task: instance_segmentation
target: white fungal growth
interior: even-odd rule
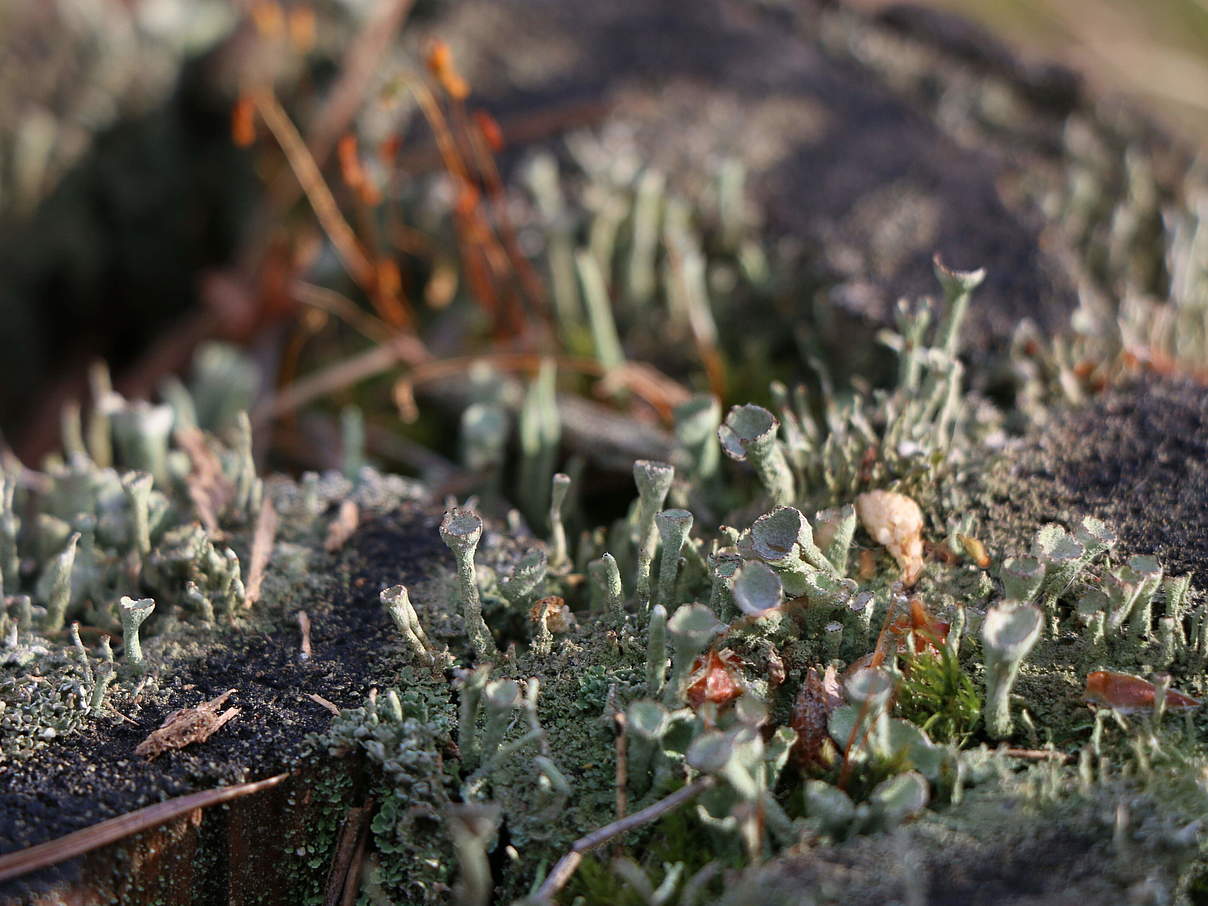
[[[922,512],[914,500],[903,494],[881,490],[875,490],[858,496],[855,503],[856,510],[862,524],[871,537],[878,543],[886,547],[902,569],[902,581],[910,586],[917,580],[923,569],[923,557],[922,532],[924,524]]]

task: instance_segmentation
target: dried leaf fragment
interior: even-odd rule
[[[904,641],[909,634],[913,637],[913,652],[918,655],[929,649],[937,653],[947,637],[950,626],[948,622],[933,617],[920,599],[914,596],[909,603],[910,612],[900,616],[890,624],[889,629],[899,643]]]
[[[562,597],[553,595],[536,600],[530,609],[529,617],[531,621],[536,622],[541,619],[542,610],[545,609],[545,626],[552,634],[563,634],[571,631],[576,622],[574,615]]]
[[[151,732],[146,739],[135,748],[135,754],[152,759],[168,750],[181,749],[194,743],[204,742],[220,728],[239,714],[241,709],[233,707],[221,713],[222,706],[236,690],[230,689],[213,699],[190,708],[180,709],[169,714],[159,728]]]
[[[923,515],[917,503],[911,498],[900,493],[882,490],[876,490],[858,495],[855,504],[858,516],[865,529],[876,542],[886,547],[902,569],[902,581],[907,585],[911,585],[917,580],[923,569],[923,550],[922,533],[924,525]]]
[[[355,532],[359,525],[359,510],[356,503],[351,500],[343,500],[336,516],[329,525],[324,547],[327,552],[335,552],[339,550],[345,545]]]
[[[706,702],[723,705],[739,697],[744,689],[736,671],[744,662],[731,650],[725,649],[720,653],[711,648],[706,654],[699,657],[694,662],[689,684],[686,690],[686,697],[690,705],[695,708]]]
[[[1084,699],[1089,704],[1111,708],[1122,713],[1153,710],[1156,696],[1156,688],[1154,684],[1138,676],[1112,671],[1094,671],[1087,675]],[[1170,688],[1166,694],[1165,708],[1178,710],[1193,709],[1200,705],[1199,701]]]
[[[798,735],[792,750],[794,759],[802,767],[821,766],[825,764],[824,749],[829,743],[828,723],[831,713],[845,702],[842,688],[833,665],[829,665],[820,677],[816,668],[811,667],[808,671],[793,707],[790,724]]]
[[[960,542],[969,558],[980,568],[984,569],[989,567],[991,560],[986,550],[984,545],[979,539],[963,534],[958,534],[957,538]]]

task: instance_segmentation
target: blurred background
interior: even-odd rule
[[[1027,53],[1062,61],[1085,73],[1103,91],[1118,93],[1161,119],[1165,126],[1199,144],[1208,138],[1208,4],[1203,0],[1155,0],[1146,3],[1129,0],[930,0],[930,6],[967,16]],[[893,4],[883,0],[856,0],[865,9],[883,9]]]
[[[729,401],[766,398],[768,380],[875,375],[884,362],[853,360],[836,340],[857,323],[869,338],[892,319],[897,296],[934,291],[930,255],[991,271],[972,329],[975,344],[1005,346],[1023,325],[1042,332],[1092,314],[1164,303],[1181,285],[1200,300],[1196,206],[1183,189],[1208,132],[1208,4],[1203,0],[939,0],[931,6],[766,0],[581,4],[543,0],[292,0],[0,0],[0,431],[12,452],[34,465],[59,442],[64,405],[97,406],[109,389],[172,400],[177,375],[202,385],[219,371],[235,372],[274,465],[295,469],[332,465],[350,435],[362,436],[377,462],[457,488],[468,458],[550,434],[590,469],[666,452],[674,408],[703,390]],[[536,415],[542,395],[558,394],[561,422],[552,426]],[[1011,375],[986,369],[986,394],[1011,394]],[[1142,353],[1160,364],[1175,354],[1147,335]]]

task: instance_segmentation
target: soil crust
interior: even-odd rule
[[[1056,414],[1012,449],[987,480],[991,490],[988,525],[1004,553],[1026,546],[1034,529],[1047,522],[1069,523],[1085,513],[1097,516],[1116,528],[1127,553],[1156,553],[1170,575],[1192,574],[1195,587],[1208,587],[1208,394],[1202,384],[1148,377],[1113,390],[1086,405]]]

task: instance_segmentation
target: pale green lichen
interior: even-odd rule
[[[637,858],[617,863],[610,883],[584,866],[569,890],[584,894],[594,882],[639,890],[663,867],[641,854],[671,826],[682,834],[660,882],[667,901],[709,889],[724,863],[738,891],[768,862],[801,844],[865,846],[859,838],[891,831],[911,845],[941,839],[941,816],[976,829],[996,807],[1083,816],[1128,799],[1151,812],[1117,822],[1108,835],[1121,846],[1167,847],[1160,890],[1175,892],[1195,852],[1191,807],[1202,802],[1203,746],[1167,716],[1083,720],[1077,692],[1086,669],[1159,664],[1197,686],[1208,652],[1208,615],[1188,581],[1167,577],[1152,558],[1115,559],[1115,535],[1098,521],[1045,526],[1007,560],[972,543],[978,523],[963,494],[1000,416],[963,398],[957,338],[978,275],[937,269],[948,308],[934,331],[930,306],[903,306],[897,332],[882,337],[898,355],[898,382],[886,392],[836,391],[820,366],[818,399],[802,388],[772,390],[772,406],[736,405],[722,422],[717,400],[701,396],[680,411],[676,463],[642,460],[632,466],[637,499],[626,515],[571,542],[563,509],[571,480],[555,471],[561,428],[553,363],[544,362],[522,405],[518,425],[525,512],[551,540],[547,549],[512,515],[505,531],[470,505],[449,507],[438,531],[455,558],[420,586],[374,589],[398,631],[397,680],[340,715],[313,744],[316,753],[363,758],[375,810],[361,891],[370,899],[417,903],[537,900],[551,869],[586,833],[687,789],[698,797],[655,825],[636,825],[622,841]],[[71,730],[105,705],[112,660],[75,644],[67,657],[41,639],[86,613],[109,629],[121,620],[127,661],[163,666],[154,650],[143,656],[135,617],[151,611],[131,596],[153,592],[160,615],[203,631],[245,618],[241,551],[262,493],[289,516],[269,584],[296,582],[321,535],[324,506],[347,498],[384,509],[406,494],[363,467],[359,418],[345,418],[345,474],[306,477],[298,486],[263,485],[255,474],[247,415],[229,417],[229,444],[203,436],[234,496],[216,516],[234,534],[224,541],[193,525],[186,477],[191,463],[163,432],[164,408],[188,428],[194,416],[178,387],[168,408],[109,400],[118,468],[86,462],[81,447],[102,459],[100,420],[69,432],[69,457],[51,467],[44,518],[22,525],[15,481],[6,476],[0,524],[0,569],[8,594],[36,590],[41,608],[12,598],[4,613],[5,663],[55,677],[54,691],[5,675],[4,734],[18,754]],[[908,591],[897,568],[857,526],[855,495],[872,489],[912,495],[935,551]],[[635,301],[656,292],[660,183],[644,176],[638,188],[626,286]],[[502,472],[509,421],[494,401],[462,420],[466,463]],[[1017,771],[1011,753],[979,746],[985,739],[1053,753],[1045,764]],[[819,699],[806,677],[829,666],[857,668]],[[37,545],[37,581],[31,586],[11,562],[20,543]],[[328,827],[305,856],[321,866],[336,843]],[[122,584],[127,557],[139,562],[140,588]],[[727,242],[738,242],[732,197],[726,206]],[[682,216],[671,218],[668,241],[685,242]],[[817,744],[814,759],[791,758],[797,743]],[[551,626],[565,604],[578,625]],[[597,350],[608,326],[592,316]],[[1080,757],[1067,765],[1058,748]]]

